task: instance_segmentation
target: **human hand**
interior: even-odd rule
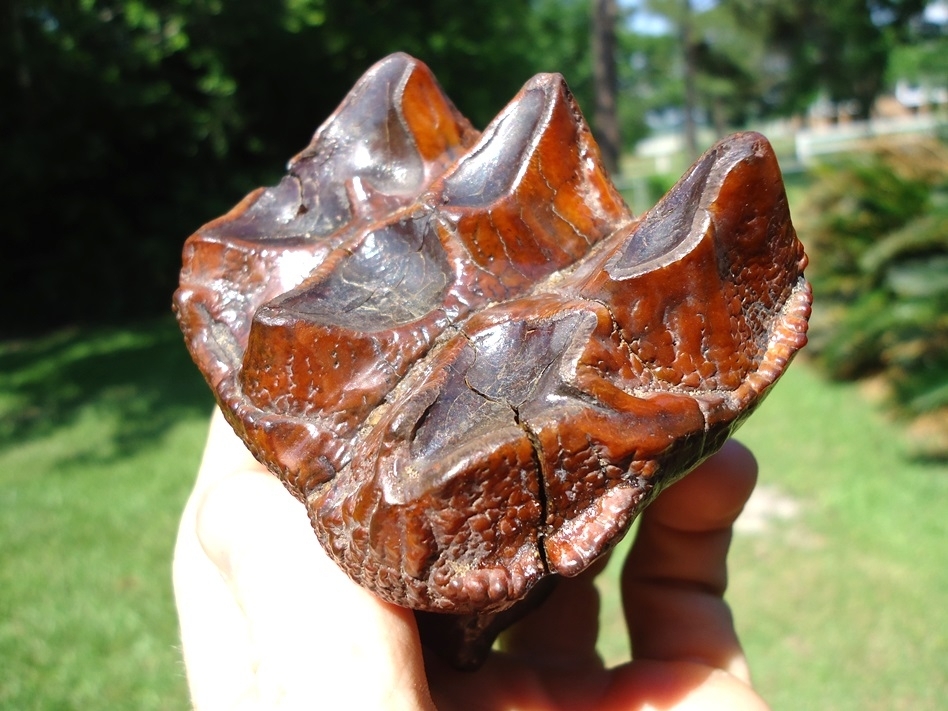
[[[768,708],[753,691],[728,607],[723,600],[731,526],[753,488],[757,468],[748,450],[733,442],[663,494],[645,512],[622,575],[622,592],[634,661],[606,670],[594,650],[598,628],[598,595],[593,583],[601,563],[573,579],[562,579],[543,605],[505,633],[503,651],[492,653],[480,671],[460,673],[422,651],[412,611],[383,602],[351,581],[324,553],[314,535],[304,508],[255,460],[218,413],[214,417],[199,477],[182,519],[173,567],[185,662],[195,709],[212,709],[491,709],[624,709],[763,710]]]

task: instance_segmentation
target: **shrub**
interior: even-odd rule
[[[914,139],[906,142],[868,144],[865,150],[819,167],[801,210],[800,229],[811,257],[811,276],[819,310],[813,324],[812,353],[829,374],[840,379],[883,373],[899,406],[914,414],[948,406],[948,146],[934,139]]]

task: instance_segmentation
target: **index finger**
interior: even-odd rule
[[[749,673],[734,627],[732,615],[723,597],[727,582],[726,560],[733,524],[750,495],[756,481],[757,467],[752,454],[737,442],[731,441],[718,453],[663,493],[642,515],[639,530],[623,570],[622,580],[623,602],[634,658],[664,661],[696,662],[727,671],[743,681],[749,681]]]

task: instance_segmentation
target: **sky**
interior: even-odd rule
[[[619,5],[623,10],[630,11],[630,26],[636,33],[656,35],[667,34],[672,28],[670,24],[662,15],[650,12],[647,7],[647,0],[618,0]],[[692,0],[692,7],[695,12],[702,12],[716,5],[716,0]]]
[[[935,24],[943,24],[948,23],[948,0],[937,0],[928,4],[925,11],[925,19]]]

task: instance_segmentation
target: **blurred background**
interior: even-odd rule
[[[200,454],[211,396],[188,358],[169,311],[184,238],[258,186],[272,184],[366,68],[391,51],[405,51],[427,62],[461,111],[481,129],[535,72],[563,72],[595,132],[614,178],[637,213],[646,210],[717,137],[750,128],[769,136],[781,160],[797,230],[808,251],[816,301],[810,346],[741,434],[762,461],[762,484],[735,539],[731,597],[762,691],[777,709],[937,709],[948,699],[948,515],[948,75],[948,3],[944,0],[481,0],[346,0],[5,0],[0,18],[0,275],[5,301],[0,328],[0,709],[183,708],[187,704],[168,575],[174,533]],[[613,662],[628,656],[608,579],[604,587],[604,655]]]

